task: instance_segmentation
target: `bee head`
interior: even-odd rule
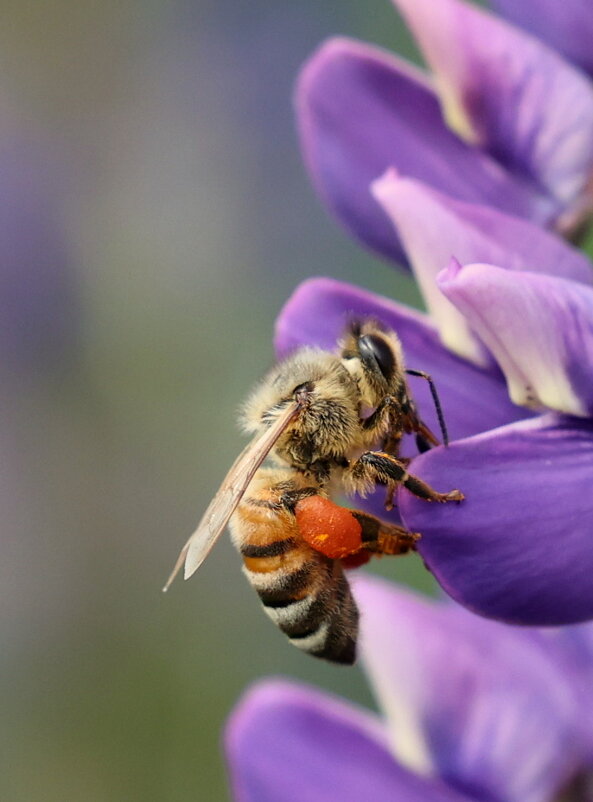
[[[374,320],[352,320],[341,343],[341,354],[343,363],[359,383],[363,404],[373,408],[387,395],[400,395],[405,389],[405,369],[401,345],[395,333]]]

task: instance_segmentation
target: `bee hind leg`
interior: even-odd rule
[[[357,519],[362,528],[361,537],[363,549],[375,555],[402,555],[416,550],[416,543],[421,537],[420,533],[412,532],[399,525],[387,524],[372,515],[359,511],[352,511],[353,516]]]

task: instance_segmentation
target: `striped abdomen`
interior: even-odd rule
[[[266,612],[296,646],[312,655],[339,663],[352,664],[355,660],[358,629],[358,611],[339,561],[329,559],[313,549],[300,538],[294,514],[260,496],[244,498],[231,522],[233,538],[243,557],[245,574],[259,595]]]

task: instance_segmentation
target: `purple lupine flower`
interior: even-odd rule
[[[593,424],[589,419],[549,414],[522,421],[531,413],[510,403],[503,375],[497,365],[480,366],[461,360],[446,350],[426,317],[354,288],[321,279],[305,283],[286,306],[278,322],[278,345],[281,353],[308,342],[331,349],[348,315],[375,316],[391,326],[401,336],[409,365],[430,371],[439,388],[452,438],[460,440],[447,449],[438,448],[414,460],[412,470],[435,486],[461,486],[467,498],[462,506],[435,508],[401,491],[399,498],[401,518],[409,528],[424,533],[418,549],[445,590],[460,602],[485,615],[519,623],[552,624],[575,622],[593,617],[593,588],[590,581],[593,561],[590,533],[593,522],[593,508],[588,490],[593,478]],[[537,284],[537,275],[478,265],[460,271],[462,285],[465,270],[469,271],[469,285],[478,273],[476,297],[483,302],[483,320],[499,313],[480,293],[481,270],[489,275],[526,278],[530,286],[511,287],[510,293],[518,305],[514,330],[509,324],[503,333],[508,339],[511,378],[521,384],[522,374],[511,371],[526,354],[525,370],[531,392],[539,392],[544,403],[556,400],[545,392],[556,389],[559,403],[589,404],[588,384],[576,382],[583,374],[581,343],[590,336],[584,328],[587,311],[577,307],[572,324],[568,319],[556,327],[548,305],[529,319],[524,312],[533,302],[550,300],[570,317],[570,297],[554,296],[555,291],[575,292],[570,281],[556,278],[552,289]],[[426,389],[420,386],[416,394],[424,414],[433,425]],[[543,336],[557,331],[560,342]],[[549,374],[539,368],[549,360]]]
[[[314,279],[302,285],[286,305],[278,320],[277,348],[281,356],[299,345],[313,344],[332,350],[349,315],[376,317],[394,329],[402,340],[408,366],[429,372],[437,384],[453,444],[448,449],[436,448],[414,460],[410,469],[436,487],[460,487],[467,497],[463,505],[434,506],[416,499],[404,490],[399,493],[399,512],[407,527],[424,534],[417,548],[443,587],[455,600],[484,615],[519,623],[559,625],[593,618],[593,542],[590,535],[593,525],[593,507],[589,490],[593,481],[593,422],[587,418],[550,413],[541,416],[510,401],[504,375],[497,364],[478,365],[458,357],[441,344],[438,333],[427,316],[361,290],[329,279]],[[477,264],[463,269],[449,284],[464,283],[464,271],[468,271],[468,298],[474,292],[472,309],[486,324],[498,309],[480,294],[481,271],[522,280],[510,290],[522,310],[536,304],[532,319],[517,311],[514,327],[507,322],[499,344],[502,353],[510,353],[509,366],[501,360],[512,381],[524,378],[513,367],[523,364],[531,392],[539,392],[544,403],[555,401],[546,382],[549,377],[560,403],[589,405],[589,383],[578,381],[592,364],[582,345],[592,335],[586,331],[584,317],[592,311],[570,308],[573,282]],[[426,387],[419,380],[413,390],[429,426],[437,427]],[[537,302],[553,304],[538,311]],[[593,291],[583,285],[579,291],[593,295]],[[550,365],[549,376],[540,366]],[[553,295],[568,290],[566,297]]]
[[[491,4],[497,11],[517,25],[535,34],[542,40],[548,43],[570,60],[593,75],[593,6],[588,0],[565,0],[561,3],[555,0],[491,0]]]
[[[474,617],[456,606],[424,600],[379,580],[361,579],[354,585],[362,616],[361,644],[363,660],[384,719],[308,688],[283,681],[265,681],[250,691],[232,715],[226,738],[235,802],[330,802],[390,801],[419,802],[550,802],[586,774],[589,732],[582,725],[578,698],[572,682],[573,652],[533,631],[515,629]]]
[[[305,344],[333,350],[348,317],[376,317],[399,333],[409,366],[430,372],[438,385],[453,442],[449,449],[436,448],[412,460],[410,469],[437,487],[459,486],[467,496],[462,505],[431,506],[401,489],[396,514],[411,529],[424,534],[417,549],[448,595],[484,616],[524,624],[567,624],[593,618],[592,505],[589,490],[593,476],[593,278],[589,260],[540,226],[565,230],[583,221],[593,164],[593,93],[584,76],[550,48],[504,22],[457,0],[394,0],[414,32],[435,76],[436,90],[421,73],[366,45],[334,39],[315,55],[302,74],[297,101],[306,160],[321,194],[339,218],[365,243],[391,259],[408,261],[424,294],[430,317],[331,279],[310,279],[295,292],[278,319],[276,344],[280,357]],[[593,756],[593,716],[589,713],[593,673],[592,626],[543,631],[513,628],[475,617],[459,606],[423,601],[372,579],[353,583],[361,612],[361,654],[385,721],[309,689],[280,682],[266,682],[250,693],[231,719],[227,740],[236,802],[397,799],[407,802],[582,802],[592,799],[589,770]],[[423,384],[414,392],[429,426],[437,425]]]
[[[467,497],[463,505],[436,507],[400,491],[398,512],[407,527],[424,535],[417,548],[441,585],[454,599],[476,612],[513,623],[541,625],[573,623],[593,618],[593,540],[593,506],[588,489],[593,481],[593,295],[591,263],[583,254],[534,224],[486,207],[461,202],[390,170],[370,188],[398,230],[433,319],[352,287],[323,279],[306,282],[288,302],[277,323],[277,349],[281,357],[299,345],[312,344],[333,350],[349,315],[370,316],[383,321],[400,334],[409,367],[429,372],[438,384],[453,444],[449,449],[438,448],[414,460],[411,469],[436,487],[460,487]],[[429,426],[437,426],[425,386],[413,388]]]
[[[593,164],[593,93],[584,76],[550,48],[508,24],[459,0],[394,0],[416,36],[435,77],[436,89],[420,72],[366,45],[334,39],[316,54],[302,73],[297,101],[305,156],[319,191],[335,213],[362,241],[390,259],[407,261],[417,277],[431,317],[330,279],[313,279],[299,287],[278,318],[276,344],[280,357],[305,344],[333,350],[348,317],[376,317],[400,334],[408,366],[430,372],[438,385],[453,443],[415,457],[409,468],[436,487],[461,487],[467,498],[461,505],[431,506],[401,489],[396,513],[407,527],[423,533],[417,549],[448,595],[484,616],[522,624],[568,624],[593,618],[593,507],[589,490],[593,477],[593,275],[588,259],[540,226],[564,230],[583,221]],[[591,798],[593,645],[592,625],[543,631],[512,628],[476,617],[457,605],[424,601],[376,580],[359,578],[353,582],[361,613],[361,654],[385,720],[311,690],[279,681],[263,683],[250,693],[231,718],[226,740],[237,802],[397,799],[407,802],[583,802]],[[427,388],[420,383],[414,394],[429,425],[437,427]]]
[[[433,82],[425,73],[375,47],[351,40],[333,39],[323,45],[304,67],[297,88],[296,105],[304,157],[317,190],[334,214],[358,239],[382,255],[397,262],[406,261],[401,242],[382,209],[369,194],[369,184],[391,167],[461,201],[484,205],[567,232],[581,225],[589,207],[589,187],[593,166],[593,90],[586,77],[549,46],[500,19],[460,0],[394,0],[412,29],[434,76]]]

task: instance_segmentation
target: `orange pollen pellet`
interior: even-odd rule
[[[350,511],[321,496],[310,496],[299,501],[296,506],[295,511],[299,532],[303,539],[313,548],[331,559],[340,559],[357,552],[362,548],[361,525]]]

